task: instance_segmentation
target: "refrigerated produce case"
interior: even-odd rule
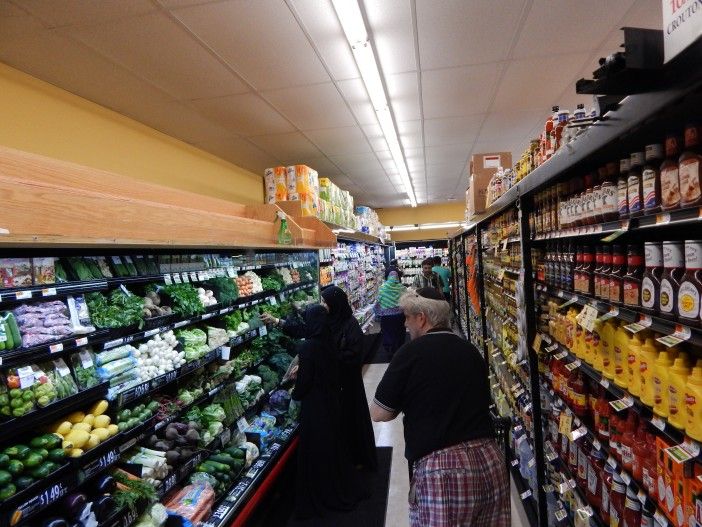
[[[621,99],[616,109],[598,121],[566,150],[557,154],[510,189],[449,243],[456,278],[452,286],[461,298],[461,275],[468,273],[465,242],[471,237],[476,238],[480,310],[486,340],[480,351],[485,352],[489,367],[495,413],[512,420],[508,434],[508,465],[532,525],[595,525],[621,524],[675,526],[697,525],[696,510],[700,510],[702,414],[698,413],[698,386],[702,386],[702,331],[700,329],[698,269],[702,208],[691,193],[685,207],[662,208],[670,198],[663,199],[660,189],[677,192],[684,187],[695,193],[700,180],[689,179],[690,163],[699,163],[698,125],[694,123],[702,100],[701,77],[690,61],[699,60],[702,45],[698,42],[677,63],[666,66],[677,73],[676,87]],[[664,184],[671,168],[685,165],[678,189]],[[461,327],[469,326],[464,301],[453,306]],[[623,205],[634,213],[620,216],[621,194],[617,195],[616,213],[610,202],[612,191],[623,192]],[[668,156],[659,155],[667,136]]]

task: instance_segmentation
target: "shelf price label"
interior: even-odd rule
[[[181,275],[177,273],[173,273],[172,278],[174,283],[179,284],[183,283],[182,282]]]
[[[170,274],[164,274],[164,281],[166,285],[172,285],[173,281]]]
[[[571,372],[581,366],[582,362],[578,359],[577,358],[574,362],[570,363],[565,366],[568,371]]]
[[[650,316],[644,315],[639,315],[639,320],[635,323],[629,324],[623,327],[634,334],[639,332],[651,326],[652,324],[652,320]]]
[[[118,400],[118,406],[120,407],[128,403],[145,395],[149,392],[150,386],[150,381],[145,381],[145,382],[127,390],[121,393]]]
[[[595,325],[596,320],[599,314],[596,308],[590,305],[585,305],[580,314],[575,318],[581,326],[585,329],[590,332],[594,331]]]
[[[540,352],[542,344],[542,335],[538,332],[535,337],[533,342],[532,347],[537,353]]]
[[[612,306],[607,313],[604,314],[597,319],[598,321],[603,322],[612,318],[618,317],[619,313],[619,309],[616,307]]]
[[[101,471],[117,462],[119,458],[120,452],[119,447],[115,447],[102,455],[97,459],[88,464],[83,468],[83,472],[86,479],[91,477]]]
[[[614,401],[610,401],[609,403],[615,411],[620,412],[633,406],[635,401],[629,395],[620,399]]]
[[[665,336],[655,339],[667,347],[672,347],[690,339],[691,335],[691,331],[690,328],[678,324],[675,327],[675,331],[670,335]]]
[[[571,431],[573,416],[567,413],[561,413],[559,420],[559,433],[563,435],[569,435]]]
[[[42,289],[42,296],[45,297],[52,296],[56,296],[57,292],[56,288],[50,287],[52,288],[46,288]]]

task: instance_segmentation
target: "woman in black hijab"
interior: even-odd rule
[[[301,401],[300,422],[300,434],[296,489],[296,517],[301,518],[319,517],[331,510],[352,510],[363,494],[345,447],[341,429],[341,418],[338,394],[338,358],[335,352],[329,327],[327,310],[319,304],[307,307],[304,316],[306,338],[298,344],[299,364],[292,398]]]
[[[354,316],[346,294],[342,289],[335,285],[322,290],[321,296],[329,311],[329,325],[340,360],[340,375],[342,426],[353,464],[375,471],[377,464],[375,440],[362,376],[363,350],[363,331]]]

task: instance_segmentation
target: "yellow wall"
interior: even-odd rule
[[[14,148],[105,170],[162,185],[242,203],[263,203],[263,184],[262,177],[101,106],[0,63],[0,144]]]
[[[419,206],[415,208],[407,207],[376,209],[381,222],[385,226],[447,222],[463,222],[465,214],[465,206],[461,201],[441,204]],[[396,232],[391,233],[391,240],[396,241],[429,240],[445,239],[458,229],[456,228],[446,229],[419,230]]]

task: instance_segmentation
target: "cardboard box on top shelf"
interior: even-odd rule
[[[485,209],[487,189],[489,178],[476,177],[474,174],[469,177],[469,187],[466,191],[466,204],[467,216],[470,217],[482,213]]]
[[[469,162],[469,174],[481,177],[487,177],[488,181],[495,173],[499,167],[508,168],[512,168],[512,156],[510,152],[496,152],[492,153],[481,153],[473,154]]]

